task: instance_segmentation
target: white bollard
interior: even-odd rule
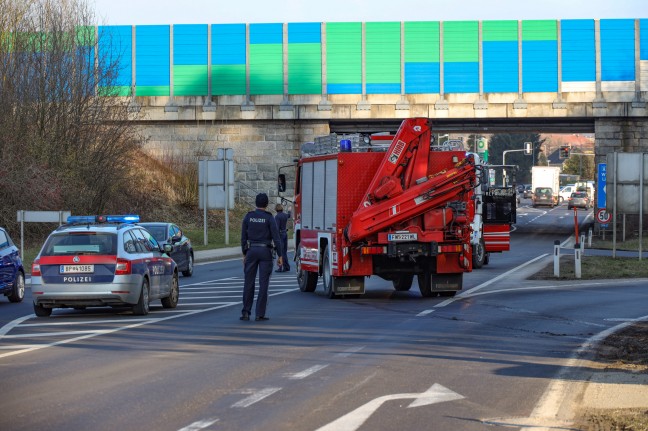
[[[554,276],[556,277],[560,277],[560,241],[556,240],[554,243]]]
[[[590,228],[588,232],[588,247],[590,247],[591,249],[592,244],[592,240],[593,232],[591,228]]]
[[[576,280],[581,278],[581,249],[577,248],[575,250],[575,276]]]
[[[585,254],[584,253],[585,243],[585,234],[581,235],[581,239],[580,244],[581,253]]]

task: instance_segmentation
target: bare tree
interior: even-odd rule
[[[141,172],[133,161],[141,146],[142,140],[129,118],[128,100],[113,93],[114,83],[120,72],[120,59],[110,47],[115,42],[106,37],[99,41],[96,31],[94,14],[85,0],[0,0],[0,225],[12,225],[17,209],[69,209],[76,213],[98,213],[122,208],[124,197],[139,189],[136,172]]]

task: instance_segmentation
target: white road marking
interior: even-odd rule
[[[233,305],[240,304],[240,302],[195,302],[197,303],[189,302],[183,302],[181,306],[183,307],[187,307],[205,305]],[[189,310],[184,310],[182,311],[186,312]],[[158,312],[159,311],[154,312],[157,314]]]
[[[433,307],[438,308],[444,307],[458,300],[472,295],[476,292],[494,283],[527,266],[549,255],[545,253],[510,270],[490,280],[475,287],[464,292],[458,294],[454,297],[440,303]]]
[[[101,330],[71,338],[45,344],[37,344],[9,352],[0,354],[0,358],[17,355],[55,346],[66,344],[107,334],[113,333],[146,325],[196,314],[208,312],[241,304],[241,301],[233,302],[217,303],[212,307],[196,310],[191,310],[181,313],[175,313],[171,315],[160,318],[153,318],[116,328],[105,330]],[[23,321],[36,316],[32,314],[14,320],[0,328],[0,340],[8,338],[5,334]],[[299,288],[292,289],[270,290],[269,296],[276,296],[296,291]],[[191,306],[191,303],[187,303],[186,306]],[[95,323],[102,323],[100,320]]]
[[[407,407],[411,408],[449,401],[457,400],[466,398],[436,383],[426,391],[422,393],[406,393],[387,395],[376,398],[370,401],[347,414],[328,424],[318,429],[317,431],[354,431],[361,427],[367,419],[387,401],[403,399],[415,399]]]
[[[153,312],[157,315],[162,313],[167,314],[187,313],[191,313],[192,311],[193,310],[179,309],[175,308],[177,309],[157,309]],[[221,304],[223,305],[228,304],[233,304],[231,303],[224,303],[217,302],[213,303],[207,303],[207,304],[212,305]],[[189,304],[183,304],[182,307],[184,307]]]
[[[364,349],[367,346],[356,346],[358,347],[353,347],[345,350],[345,351],[338,353],[333,356],[336,358],[342,358],[347,357]]]
[[[35,317],[34,313],[29,315],[23,316],[12,321],[0,328],[0,339],[1,339],[12,329],[17,326],[24,321]]]
[[[21,334],[17,335],[6,335],[2,338],[8,339],[31,338],[39,338],[61,336],[77,335],[86,334],[94,334],[99,335],[107,333],[112,332],[112,330],[81,330],[77,331],[65,331],[42,333]]]
[[[227,278],[219,279],[215,280],[211,280],[202,282],[198,282],[187,284],[180,287],[184,287],[191,286],[198,286],[208,284],[218,284],[228,282],[228,281],[240,279],[241,278],[233,277],[229,277]]]
[[[29,344],[31,345],[24,344],[26,345],[8,345],[0,346],[0,350],[9,350],[26,349],[30,348],[34,345]]]
[[[286,374],[285,377],[287,377],[292,380],[298,380],[303,379],[310,376],[327,367],[328,367],[328,364],[324,365],[316,365],[309,368],[300,372],[291,374]]]
[[[416,317],[422,317],[427,315],[430,314],[436,310],[430,309],[426,310],[425,310],[417,314]]]
[[[182,296],[182,305],[191,304],[191,302],[185,302],[190,301],[197,299],[222,299],[237,298],[241,298],[243,292],[223,292],[226,293],[236,293],[236,295],[223,295],[219,294],[215,295],[197,296]],[[287,289],[270,289],[267,291],[271,293],[281,292],[285,292]],[[288,289],[290,291],[294,290],[296,289]]]
[[[584,352],[593,350],[595,346],[608,336],[629,326],[636,322],[648,320],[648,315],[646,315],[615,326],[601,332],[591,337],[575,352],[570,357],[554,377],[532,412],[529,418],[538,419],[545,419],[549,421],[549,425],[545,428],[538,427],[533,430],[541,431],[554,429],[552,421],[558,420],[557,415],[565,400],[565,398],[570,391],[570,385],[573,384],[570,374],[574,369],[582,367],[585,362],[582,358]]]
[[[633,284],[647,279],[613,279],[615,280],[607,280],[599,282],[593,282],[590,280],[586,280],[582,283],[564,283],[552,285],[526,286],[528,287],[510,288],[500,289],[483,292],[479,292],[462,297],[465,298],[469,298],[478,296],[489,295],[500,293],[517,292],[531,290],[562,290],[566,288],[576,289],[581,288],[586,289],[595,286],[609,286],[611,281],[612,281],[616,284]]]
[[[229,283],[226,287],[209,286],[193,287],[181,287],[181,292],[184,293],[184,292],[189,293],[212,292],[216,291],[218,292],[236,291],[240,291],[240,289],[234,290]]]
[[[90,321],[87,320],[83,321],[67,321],[63,322],[51,321],[45,322],[23,324],[19,326],[22,328],[29,327],[52,326],[69,326],[78,325],[93,324],[118,323],[129,323],[136,322],[152,320],[149,318],[138,318],[132,319],[128,319],[114,319],[110,320]]]
[[[208,427],[220,420],[217,418],[212,418],[210,419],[206,419],[201,421],[197,421],[177,431],[197,431]]]
[[[273,387],[259,390],[255,390],[245,391],[242,393],[253,393],[249,396],[230,406],[233,408],[245,408],[250,406],[277,392],[283,388],[271,388]]]

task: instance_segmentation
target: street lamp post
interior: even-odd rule
[[[524,149],[517,149],[515,150],[507,150],[503,151],[503,160],[502,164],[506,165],[506,163],[505,158],[507,153],[512,152],[518,152],[527,151]]]

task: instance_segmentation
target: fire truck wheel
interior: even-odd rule
[[[299,257],[299,253],[295,260],[297,271],[297,279],[300,291],[305,292],[314,292],[316,288],[318,279],[318,275],[316,272],[312,272],[304,270],[301,266],[301,262]]]
[[[473,268],[477,269],[481,268],[484,264],[485,258],[486,257],[485,246],[483,239],[480,239],[479,243],[474,245],[473,246],[472,258],[473,264]]]
[[[331,273],[331,265],[330,263],[328,246],[324,249],[323,256],[322,271],[323,283],[324,291],[327,297],[331,299],[337,298],[333,287],[334,278]]]
[[[396,275],[392,280],[393,286],[396,291],[409,291],[412,285],[414,276],[413,274],[403,274],[401,275]]]
[[[427,275],[429,277],[426,282],[426,274],[418,274],[417,277],[420,292],[423,297],[429,297],[436,296],[436,292],[433,293],[431,288],[432,282],[432,274]]]

